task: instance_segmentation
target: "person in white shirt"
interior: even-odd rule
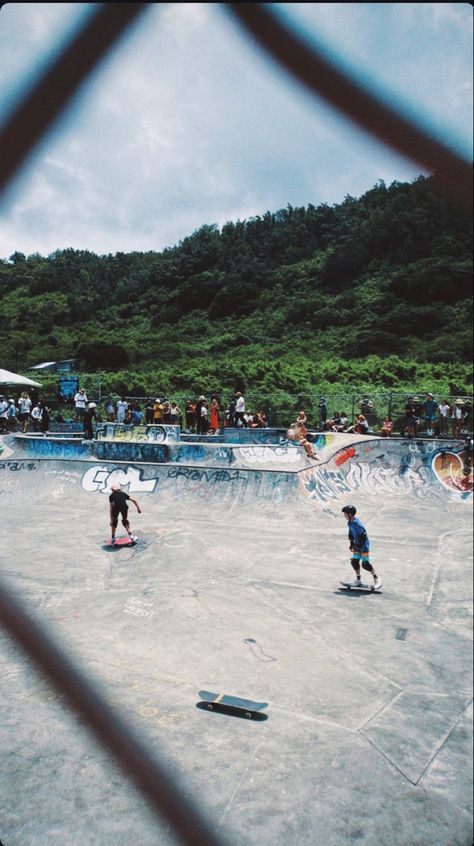
[[[88,402],[87,396],[78,386],[78,390],[74,397],[75,409],[76,417],[76,421],[82,421],[83,419],[85,409]]]
[[[127,411],[129,406],[124,397],[120,397],[122,398],[116,402],[117,422],[123,424],[125,420],[125,415]]]
[[[238,427],[242,427],[246,425],[245,416],[245,400],[240,391],[237,391],[235,396],[236,396],[235,410],[234,417],[235,425]]]
[[[19,416],[19,420],[22,425],[22,429],[23,433],[26,433],[28,429],[28,423],[30,416],[32,405],[31,399],[30,399],[28,394],[25,390],[21,395],[18,402]]]
[[[8,402],[3,395],[0,395],[0,433],[7,433],[7,411],[9,406]]]
[[[40,426],[42,419],[42,411],[41,404],[39,403],[32,408],[31,417],[33,424],[34,428],[36,432],[40,431]]]
[[[461,436],[461,431],[463,427],[464,413],[464,409],[463,408],[464,404],[463,400],[460,398],[456,399],[452,412],[452,429],[453,437],[458,438]]]
[[[439,421],[439,435],[448,435],[448,429],[449,427],[448,420],[451,413],[451,407],[447,400],[443,399],[441,403],[438,407]]]

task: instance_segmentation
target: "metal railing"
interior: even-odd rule
[[[426,430],[423,404],[427,398],[426,390],[414,390],[403,392],[375,392],[370,394],[371,409],[365,410],[363,404],[365,392],[350,390],[346,392],[328,393],[324,395],[327,420],[339,413],[345,414],[352,424],[357,414],[364,413],[373,432],[380,427],[385,416],[390,416],[394,424],[394,432],[402,432],[405,416],[405,404],[410,397],[419,408],[419,432]],[[321,414],[320,402],[322,395],[316,393],[306,394],[300,393],[296,395],[285,392],[282,396],[263,394],[253,389],[245,393],[246,408],[249,413],[264,412],[269,426],[285,428],[295,420],[300,411],[304,409],[310,428],[320,428],[324,419]],[[461,399],[464,409],[469,410],[462,430],[472,431],[473,423],[473,397],[462,394],[434,394],[434,400],[438,406],[445,399],[452,409],[447,420],[452,422],[454,409]],[[186,417],[186,403],[198,399],[188,394],[179,396],[172,394],[166,397],[170,401],[176,402],[180,410],[181,426],[183,430],[187,430]],[[144,411],[148,399],[154,397],[157,392],[152,392],[148,397],[123,395],[127,402],[136,404],[144,415],[142,423],[146,422]],[[98,403],[100,415],[103,421],[107,420],[105,399],[87,391],[87,379],[80,378],[90,399]],[[228,404],[233,397],[228,391],[219,395],[220,405],[219,415],[222,426],[224,426]],[[62,404],[56,401],[55,404],[64,420],[74,421],[74,403]]]

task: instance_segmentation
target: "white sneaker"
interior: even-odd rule
[[[357,578],[351,583],[351,587],[361,587],[363,584],[362,579],[360,579]]]
[[[129,537],[130,541],[133,542],[137,541],[137,536],[136,536],[132,534]]]
[[[374,581],[374,586],[373,584],[374,590],[380,589],[382,587],[382,583],[380,579],[377,576]]]

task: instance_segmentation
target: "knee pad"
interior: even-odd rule
[[[362,567],[366,570],[370,572],[373,572],[373,568],[369,560],[362,560]]]
[[[351,558],[351,565],[355,571],[359,571],[360,569],[360,560],[355,558]]]

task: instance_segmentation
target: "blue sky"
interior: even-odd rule
[[[347,194],[359,196],[379,181],[410,181],[423,171],[373,140],[294,83],[248,41],[223,4],[153,4],[100,67],[34,154],[2,203],[0,211],[0,257],[7,258],[15,251],[48,255],[58,248],[88,249],[99,254],[162,249],[177,243],[205,223],[218,225],[286,207],[341,202]],[[469,159],[472,146],[472,7],[462,3],[306,3],[273,5],[280,15],[289,15],[306,37],[315,39],[342,65],[374,84],[392,104],[402,106]],[[0,8],[0,105],[4,115],[81,19],[91,12],[91,4],[11,4]]]

